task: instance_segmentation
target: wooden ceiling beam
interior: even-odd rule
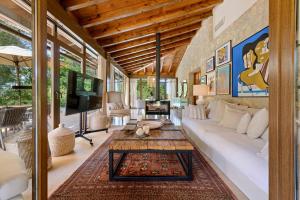
[[[132,41],[133,42],[130,42],[119,44],[105,48],[104,48],[108,53],[112,53],[128,49],[145,45],[152,43],[153,43],[157,40],[156,39],[155,35],[148,37]],[[163,42],[163,40],[178,36],[185,36],[183,35],[192,32],[194,32],[200,28],[201,24],[201,22],[200,22],[193,25],[187,26],[183,28],[177,29],[162,33],[161,35],[161,39]]]
[[[73,11],[84,8],[95,5],[96,4],[108,2],[111,0],[64,0],[62,1],[61,1],[64,8],[68,11]]]
[[[138,60],[142,58],[154,56],[155,58],[156,54],[155,51],[153,51],[149,53],[148,52],[140,54],[139,53],[132,55],[122,57],[114,59],[119,63],[126,62],[133,60]],[[176,49],[174,48],[169,49],[161,50],[161,55],[167,54],[173,51],[174,50]]]
[[[131,31],[107,38],[99,39],[97,40],[100,45],[104,47],[112,46],[114,45],[123,43],[128,42],[142,38],[152,36],[156,34],[158,32],[163,33],[167,31],[176,30],[188,26],[196,24],[202,21],[203,19],[212,15],[212,12],[209,12],[205,14],[199,14],[189,17],[185,17],[179,18],[175,20],[169,21],[168,22],[150,26],[146,28],[138,29]]]
[[[80,37],[93,48],[101,55],[106,58],[106,54],[103,48],[98,45],[92,37],[74,20],[63,8],[56,0],[52,0],[54,1],[47,1],[47,8],[50,13],[56,18],[59,20],[72,31]]]
[[[118,20],[113,23],[109,23],[105,25],[101,25],[100,27],[96,27],[96,29],[90,31],[92,37],[97,38],[102,38],[122,33],[136,29],[145,27],[149,26],[170,20],[178,18],[185,16],[190,16],[196,13],[203,12],[203,13],[211,11],[215,6],[217,4],[221,2],[221,0],[206,0],[210,3],[205,3],[201,2],[194,4],[190,4],[185,7],[183,7],[167,11],[163,13],[161,12],[154,15],[151,15],[138,19],[134,16],[133,19],[125,18],[127,19]],[[190,1],[185,1],[188,2]]]
[[[133,62],[134,63],[124,64],[120,66],[124,68],[137,65],[143,63],[151,61],[154,61],[155,60],[155,56],[154,58],[150,58],[139,61]]]
[[[136,62],[137,61],[141,61],[152,58],[155,59],[155,54],[151,55],[148,55],[140,57],[138,57],[134,59],[126,60],[127,61],[117,62],[121,65],[124,65]]]
[[[98,14],[99,13],[90,13],[90,15],[80,20],[80,24],[84,25],[85,29],[86,28],[107,23],[124,18],[125,18],[145,13],[146,12],[165,7],[178,3],[185,1],[186,0],[148,0],[146,1],[137,1],[138,3],[131,5],[133,4],[127,4],[127,6],[124,6],[120,8],[113,9],[110,11]]]
[[[126,55],[129,55],[135,53],[142,52],[146,50],[156,49],[156,44],[155,42],[153,43],[137,47],[136,47],[129,49],[120,51],[113,53],[109,54],[114,58]],[[176,43],[187,40],[189,40],[195,35],[196,31],[195,31],[179,36],[178,36],[164,40],[161,41],[161,47],[171,44]]]
[[[154,62],[155,59],[149,59],[145,61],[139,61],[139,62],[127,65],[126,65],[121,66],[125,69],[131,68],[131,67],[143,65],[149,63]]]
[[[147,78],[149,76],[155,76],[155,74],[150,72],[149,72],[145,74],[143,73],[139,74],[141,73],[130,73],[129,77],[132,78]],[[163,73],[159,76],[161,76],[161,78],[175,78],[175,74],[171,74]]]

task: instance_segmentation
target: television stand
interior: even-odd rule
[[[104,131],[108,132],[108,128],[101,129],[95,130],[87,130],[87,112],[81,112],[80,115],[80,127],[79,131],[78,131],[75,133],[75,137],[80,137],[88,141],[89,141],[90,145],[93,146],[93,144],[92,139],[86,137],[85,134],[91,133],[95,132]]]

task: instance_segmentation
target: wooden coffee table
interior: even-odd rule
[[[112,180],[134,181],[143,180],[165,181],[192,180],[192,152],[194,148],[191,143],[187,140],[180,129],[165,128],[167,129],[161,128],[162,129],[150,130],[150,136],[141,139],[134,134],[130,135],[126,135],[126,131],[118,131],[114,132],[114,138],[109,146],[109,179]],[[172,154],[176,154],[185,172],[185,176],[120,176],[116,174],[127,153],[151,153]],[[119,154],[121,155],[118,160],[114,160],[114,154]]]

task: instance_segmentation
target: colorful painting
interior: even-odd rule
[[[220,66],[227,63],[231,61],[231,41],[228,42],[216,50],[216,66]]]
[[[237,97],[247,97],[251,96],[255,97],[262,96],[268,96],[269,94],[268,88],[269,88],[268,78],[269,48],[269,28],[267,27],[237,45],[233,49],[233,55],[232,78],[232,96]]]
[[[214,70],[215,70],[215,66],[214,57],[212,57],[208,59],[206,65],[206,73],[210,72]]]
[[[217,68],[216,88],[217,94],[221,94],[225,95],[226,94],[230,94],[230,82],[231,66],[229,63]]]
[[[208,95],[216,95],[216,75],[215,71],[208,73],[207,76],[207,84],[209,88],[209,89]]]
[[[202,84],[206,85],[207,83],[207,76],[205,75],[203,76],[201,76],[200,79],[200,84]]]

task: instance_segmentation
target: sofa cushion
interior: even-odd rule
[[[187,118],[198,119],[206,119],[206,114],[205,110],[204,105],[200,104],[202,105],[190,105],[192,104],[188,105],[186,109],[185,108],[185,112],[184,116],[189,117]]]
[[[236,132],[240,134],[245,134],[247,131],[247,129],[251,120],[251,115],[249,113],[245,113],[241,118],[240,121],[237,126]]]
[[[255,196],[257,192],[249,192],[249,187],[256,187],[265,194],[260,193],[265,197],[259,199],[266,199],[268,192],[268,164],[265,159],[257,155],[263,147],[265,142],[261,139],[252,139],[244,134],[236,134],[235,130],[219,126],[218,123],[212,120],[199,120],[183,118],[182,123],[184,128],[189,130],[187,132],[195,135],[195,138],[198,138],[200,142],[206,145],[202,146],[199,146],[200,150],[204,153],[227,175],[237,184],[243,183],[244,185],[241,191],[246,191],[249,196]],[[239,174],[238,176],[234,174]]]
[[[261,137],[265,142],[268,142],[269,138],[269,129],[268,126]]]
[[[269,153],[269,143],[267,142],[262,149],[257,155],[263,158],[268,161]]]
[[[223,118],[220,123],[221,126],[229,128],[236,129],[242,117],[245,113],[245,111],[243,111],[231,108],[227,105],[225,105],[225,111],[223,117]]]
[[[250,138],[255,139],[260,137],[264,132],[268,125],[269,121],[268,111],[264,108],[255,113],[252,119],[249,124],[247,131],[247,134]]]
[[[0,164],[1,168],[0,173],[0,199],[3,200],[9,199],[13,197],[18,195],[26,190],[28,186],[28,178],[24,162],[17,155],[1,150],[0,151]]]

